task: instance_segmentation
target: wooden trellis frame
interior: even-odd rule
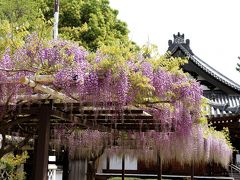
[[[23,105],[17,106],[15,111],[17,116],[17,121],[24,127],[28,128],[29,126],[33,127],[38,125],[39,130],[38,135],[36,158],[37,165],[35,168],[35,180],[46,180],[47,176],[48,153],[49,137],[51,124],[58,123],[74,123],[83,128],[87,128],[107,132],[111,132],[111,129],[115,129],[118,131],[124,131],[131,130],[140,132],[151,130],[161,131],[161,123],[154,121],[153,116],[136,107],[128,106],[121,110],[111,109],[118,102],[108,102],[109,107],[100,107],[105,103],[101,102],[98,102],[93,105],[91,102],[78,102],[74,99],[47,86],[55,80],[52,76],[35,76],[33,77],[22,77],[20,80],[21,83],[33,88],[38,94],[27,96],[21,95],[17,96],[17,99],[22,100],[26,100],[30,102],[31,106]],[[157,156],[159,166],[158,179],[161,179],[162,175],[161,171],[162,167],[161,157]],[[114,119],[114,126],[112,121],[109,119]],[[124,179],[124,170],[122,171]],[[125,168],[123,163],[122,167]]]

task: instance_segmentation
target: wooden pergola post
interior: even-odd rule
[[[109,170],[110,168],[110,159],[108,155],[107,154],[106,165],[106,169]]]
[[[162,160],[159,152],[157,152],[157,158],[158,172],[158,180],[162,180]]]
[[[34,147],[37,147],[35,156],[34,179],[35,180],[47,180],[48,178],[48,154],[50,134],[50,119],[51,109],[50,104],[42,104],[39,110],[39,117],[38,136],[37,145]]]
[[[65,150],[63,153],[63,179],[61,180],[68,180],[69,174],[69,159],[68,150]]]
[[[191,165],[191,180],[194,180],[194,160],[192,160]]]
[[[122,160],[122,180],[124,180],[125,172],[125,153],[123,151]]]

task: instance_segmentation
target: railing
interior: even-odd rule
[[[48,164],[48,180],[56,180],[56,174],[57,166],[54,164]]]
[[[237,166],[233,164],[231,164],[230,166],[229,164],[230,170],[231,175],[230,173],[231,177],[235,177],[236,175],[239,176],[240,176],[240,167]]]
[[[3,180],[8,180],[10,175],[9,176],[8,172],[5,167],[1,166],[0,169],[0,179]]]
[[[234,180],[234,178],[233,177],[229,177],[211,176],[194,176],[194,179],[197,180],[197,179],[200,180]],[[126,174],[123,176],[128,177],[138,178],[149,179],[157,179],[158,176],[155,174]],[[190,179],[191,177],[192,176],[184,175],[162,175],[162,178],[167,179],[174,179],[179,180]],[[108,179],[112,177],[120,177],[123,175],[120,173],[96,173],[96,177],[103,177]]]
[[[234,169],[234,171],[240,173],[240,167],[237,166],[233,164],[230,165],[231,171],[231,173]]]

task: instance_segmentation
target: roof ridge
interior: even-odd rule
[[[240,85],[229,78],[214,68],[204,61],[194,54],[191,54],[182,44],[178,44],[178,48],[179,46],[184,52],[187,56],[188,57],[192,59],[196,64],[197,65],[202,69],[218,80],[227,85],[239,91],[240,91]]]

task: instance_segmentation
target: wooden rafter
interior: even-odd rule
[[[50,95],[57,99],[61,100],[65,102],[75,102],[77,101],[69,97],[64,94],[57,91],[47,86],[37,83],[29,78],[25,77],[22,77],[20,80],[21,83],[27,85],[37,91],[41,91],[42,92]]]
[[[65,113],[67,112],[62,112],[58,110],[53,110],[52,114],[50,115],[53,117],[66,121],[78,124],[87,128],[93,129],[96,130],[109,132],[110,130],[110,129],[104,126],[97,124],[92,123],[94,122],[87,121],[87,119],[84,119],[76,116],[76,115]]]

